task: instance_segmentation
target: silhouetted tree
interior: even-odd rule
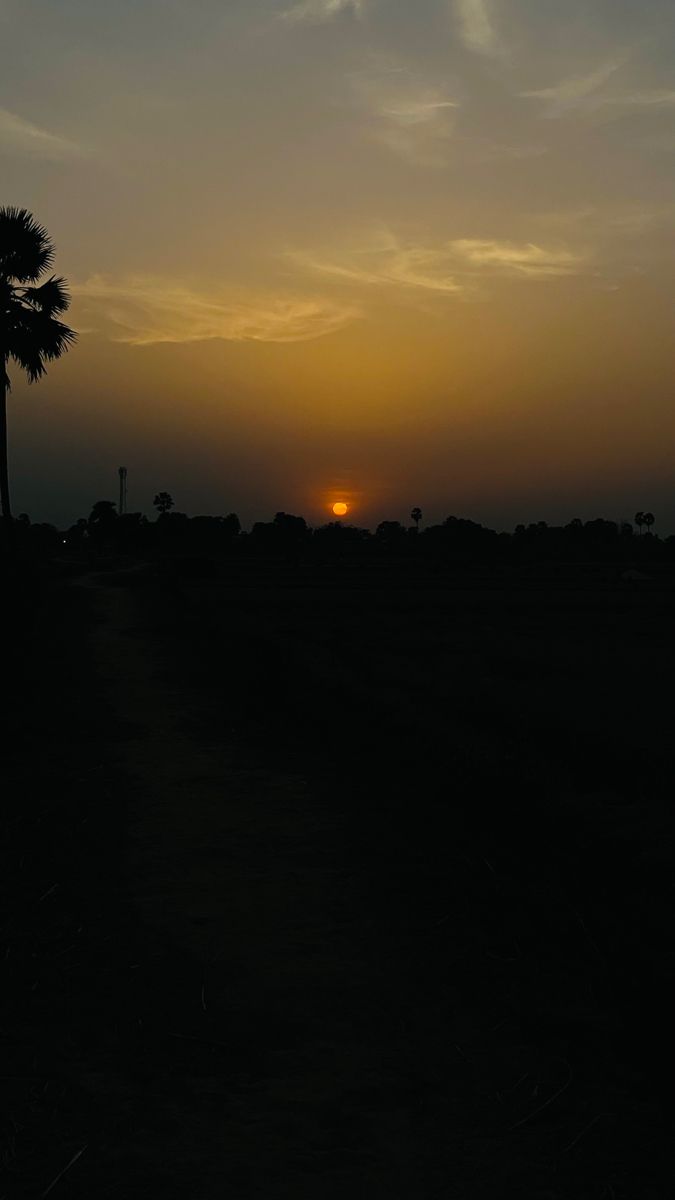
[[[140,549],[144,542],[149,526],[147,518],[139,512],[121,514],[111,527],[111,531],[114,535],[116,545],[118,549],[129,550]]]
[[[634,521],[640,531],[640,534],[642,534],[642,529],[645,523],[644,518],[644,514],[641,510],[635,514]]]
[[[188,534],[190,541],[202,548],[216,549],[233,536],[232,523],[230,519],[219,516],[215,517],[199,515],[192,518],[189,523]],[[238,533],[238,519],[236,531]]]
[[[314,533],[313,540],[316,550],[330,558],[339,558],[353,553],[360,555],[372,540],[372,536],[369,530],[345,524],[341,521],[334,521],[317,528]]]
[[[168,492],[162,491],[157,494],[153,500],[153,504],[161,515],[170,511],[174,506],[174,500]]]
[[[423,517],[422,510],[418,507],[414,507],[411,512],[410,516],[415,524],[416,530],[419,530],[419,525]]]
[[[81,547],[83,543],[89,536],[88,521],[84,518],[79,518],[76,523],[67,530],[65,539],[67,544],[76,547]]]
[[[28,527],[26,531],[29,534],[31,549],[41,554],[51,554],[57,549],[60,540],[58,531],[55,526],[47,523],[39,523]]]
[[[237,537],[241,531],[241,523],[236,513],[231,513],[223,518],[223,531],[226,537],[231,538]]]
[[[184,540],[188,535],[189,519],[186,513],[167,511],[159,514],[156,524],[157,533],[162,541],[169,543],[179,540]]]
[[[375,535],[378,542],[388,546],[400,545],[400,544],[406,536],[406,531],[401,523],[397,521],[383,521],[377,527]]]
[[[653,513],[649,512],[642,513],[643,524],[647,527],[648,534],[651,530],[651,528],[655,522],[655,518]]]
[[[251,543],[257,547],[262,546],[268,547],[274,543],[275,533],[273,522],[255,522],[252,527],[250,534]]]
[[[75,332],[55,317],[67,310],[70,300],[64,279],[52,276],[39,286],[38,281],[54,260],[54,247],[46,231],[27,210],[3,206],[0,210],[0,496],[3,517],[8,521],[12,520],[9,486],[6,399],[11,384],[7,369],[10,358],[26,373],[30,382],[35,382],[45,373],[47,362],[58,359],[75,340]]]
[[[266,550],[275,554],[285,554],[290,553],[294,555],[310,541],[311,533],[303,517],[281,511],[276,513],[273,522],[255,522],[251,532],[251,544],[257,551]]]
[[[276,512],[273,524],[279,535],[288,541],[298,541],[306,539],[308,529],[305,518],[284,512]]]
[[[95,503],[88,521],[88,529],[91,536],[95,538],[103,538],[111,534],[115,525],[119,518],[115,502],[102,500]]]
[[[619,530],[616,522],[607,520],[603,518],[597,518],[586,523],[584,528],[585,536],[595,543],[606,543],[614,541],[618,535]]]
[[[441,526],[428,527],[421,536],[427,545],[437,544],[440,550],[441,546],[454,557],[463,558],[487,555],[492,553],[498,543],[496,533],[471,520],[449,516]]]

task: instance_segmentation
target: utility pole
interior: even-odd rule
[[[126,514],[127,492],[127,467],[119,467],[118,471],[119,477],[119,501],[118,512],[120,516]]]

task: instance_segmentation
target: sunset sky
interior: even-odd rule
[[[168,489],[183,512],[238,512],[245,526],[282,508],[319,523],[337,498],[349,501],[354,522],[372,526],[385,517],[406,520],[414,504],[432,521],[453,513],[507,529],[522,520],[632,516],[639,507],[656,512],[658,533],[675,531],[675,4],[670,0],[217,0],[0,0],[0,203],[26,206],[47,226],[57,245],[56,269],[70,281],[78,344],[42,383],[28,387],[15,369],[9,410],[14,511],[65,524],[88,512],[94,500],[116,497],[117,466],[129,467],[129,508],[151,512],[154,492]]]

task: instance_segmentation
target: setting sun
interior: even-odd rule
[[[339,517],[347,515],[348,509],[348,505],[344,502],[340,501],[333,504],[332,510],[335,515]]]

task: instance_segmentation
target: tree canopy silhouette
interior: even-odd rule
[[[153,504],[157,509],[159,514],[163,514],[169,512],[174,506],[174,501],[171,495],[165,491],[161,491],[154,497]]]
[[[6,397],[11,385],[7,369],[11,358],[26,373],[30,382],[38,381],[46,371],[48,362],[59,358],[75,340],[76,333],[55,316],[68,310],[70,299],[64,279],[54,276],[39,284],[40,277],[51,267],[54,257],[54,247],[46,231],[27,210],[14,207],[0,207],[0,427],[0,498],[5,521],[11,521],[11,510],[8,471]]]

